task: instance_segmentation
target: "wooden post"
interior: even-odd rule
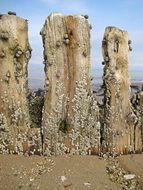
[[[103,76],[105,92],[104,103],[105,107],[104,112],[104,142],[103,141],[104,147],[104,151],[113,154],[115,153],[120,154],[125,154],[136,151],[141,149],[141,147],[135,147],[135,126],[137,122],[137,118],[133,112],[132,107],[130,101],[130,86],[128,66],[128,53],[130,49],[131,51],[130,42],[131,42],[128,38],[128,33],[117,28],[113,27],[107,27],[104,36],[102,44],[104,61],[105,64],[104,69],[104,76]]]
[[[45,84],[45,98],[43,114],[43,119],[44,153],[48,155],[55,154],[57,155],[66,153],[75,154],[97,154],[99,150],[100,126],[98,118],[98,107],[91,90],[90,60],[90,27],[87,18],[83,16],[64,16],[58,13],[53,13],[46,20],[43,28],[41,31],[44,47],[44,53],[45,73],[46,77]]]
[[[141,153],[143,150],[143,91],[139,90],[141,91],[139,91],[135,94],[133,96],[131,100],[133,107],[134,112],[137,117],[138,121],[137,119],[137,125],[135,127],[135,134],[134,132],[135,138],[134,136],[135,142],[135,149],[137,153]]]
[[[28,26],[27,21],[19,17],[17,17],[15,13],[9,12],[9,15],[1,15],[0,18],[0,153],[16,153],[21,154],[25,153],[32,154],[40,152],[40,145],[41,147],[40,140],[40,132],[36,129],[30,129],[30,121],[28,108],[27,97],[26,99],[27,93],[27,64],[31,56],[31,49],[28,40]]]

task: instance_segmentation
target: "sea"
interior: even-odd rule
[[[30,63],[28,67],[28,76],[29,76],[28,80],[29,88],[32,89],[36,90],[39,89],[43,89],[44,87],[44,80],[45,76],[44,71],[44,65],[42,64],[34,64]],[[103,67],[100,63],[98,66],[98,63],[95,67],[95,65],[91,67],[91,71],[93,78],[93,87],[95,88],[101,86],[103,82],[102,78],[103,72]],[[143,68],[141,67],[129,66],[130,70],[130,79],[132,84],[138,84],[142,85],[143,83]]]

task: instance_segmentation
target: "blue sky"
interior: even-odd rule
[[[137,70],[143,73],[143,0],[0,0],[0,13],[6,13],[10,10],[12,11],[16,11],[18,16],[22,17],[29,20],[29,39],[33,50],[32,55],[30,62],[31,65],[36,64],[42,64],[43,60],[43,50],[41,37],[39,33],[42,27],[47,16],[52,12],[60,12],[67,15],[70,14],[89,14],[89,20],[93,27],[92,32],[91,45],[92,43],[92,54],[91,58],[92,66],[92,70],[94,75],[98,75],[98,70],[101,74],[102,64],[101,66],[102,58],[101,43],[104,33],[105,27],[110,26],[116,26],[120,28],[128,31],[132,44],[133,50],[130,54],[130,67],[132,74]]]

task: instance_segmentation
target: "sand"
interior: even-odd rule
[[[0,155],[0,190],[15,190],[19,189],[26,190],[37,190],[35,189],[44,190],[105,190],[118,190],[123,189],[121,185],[115,182],[112,182],[107,171],[108,161],[102,158],[95,156],[66,156],[48,157],[32,156],[28,157],[15,155]],[[123,156],[119,158],[119,162],[122,167],[130,172],[135,174],[141,178],[138,178],[141,187],[137,189],[143,189],[143,155],[133,155],[131,156]]]

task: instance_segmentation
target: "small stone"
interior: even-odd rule
[[[84,58],[85,57],[87,57],[87,52],[85,50],[83,53]]]
[[[30,178],[30,182],[34,181],[34,178]]]
[[[90,17],[88,15],[84,15],[84,18],[87,19]]]
[[[129,51],[132,51],[132,47],[130,45],[129,47]]]
[[[11,15],[15,15],[16,17],[16,12],[9,11],[8,14]]]
[[[129,39],[128,44],[131,44],[133,42],[130,40]]]
[[[68,45],[70,41],[68,40],[70,39],[64,39],[63,43],[64,41],[64,44]]]
[[[67,33],[66,35],[65,33],[64,38],[64,39],[68,39],[69,38]]]
[[[64,176],[61,176],[61,181],[63,182],[68,179]]]
[[[90,187],[91,185],[91,183],[87,182],[86,183],[85,181],[84,186],[86,186]]]
[[[135,174],[126,174],[128,175],[124,175],[124,179],[127,180],[131,180],[135,178]]]

